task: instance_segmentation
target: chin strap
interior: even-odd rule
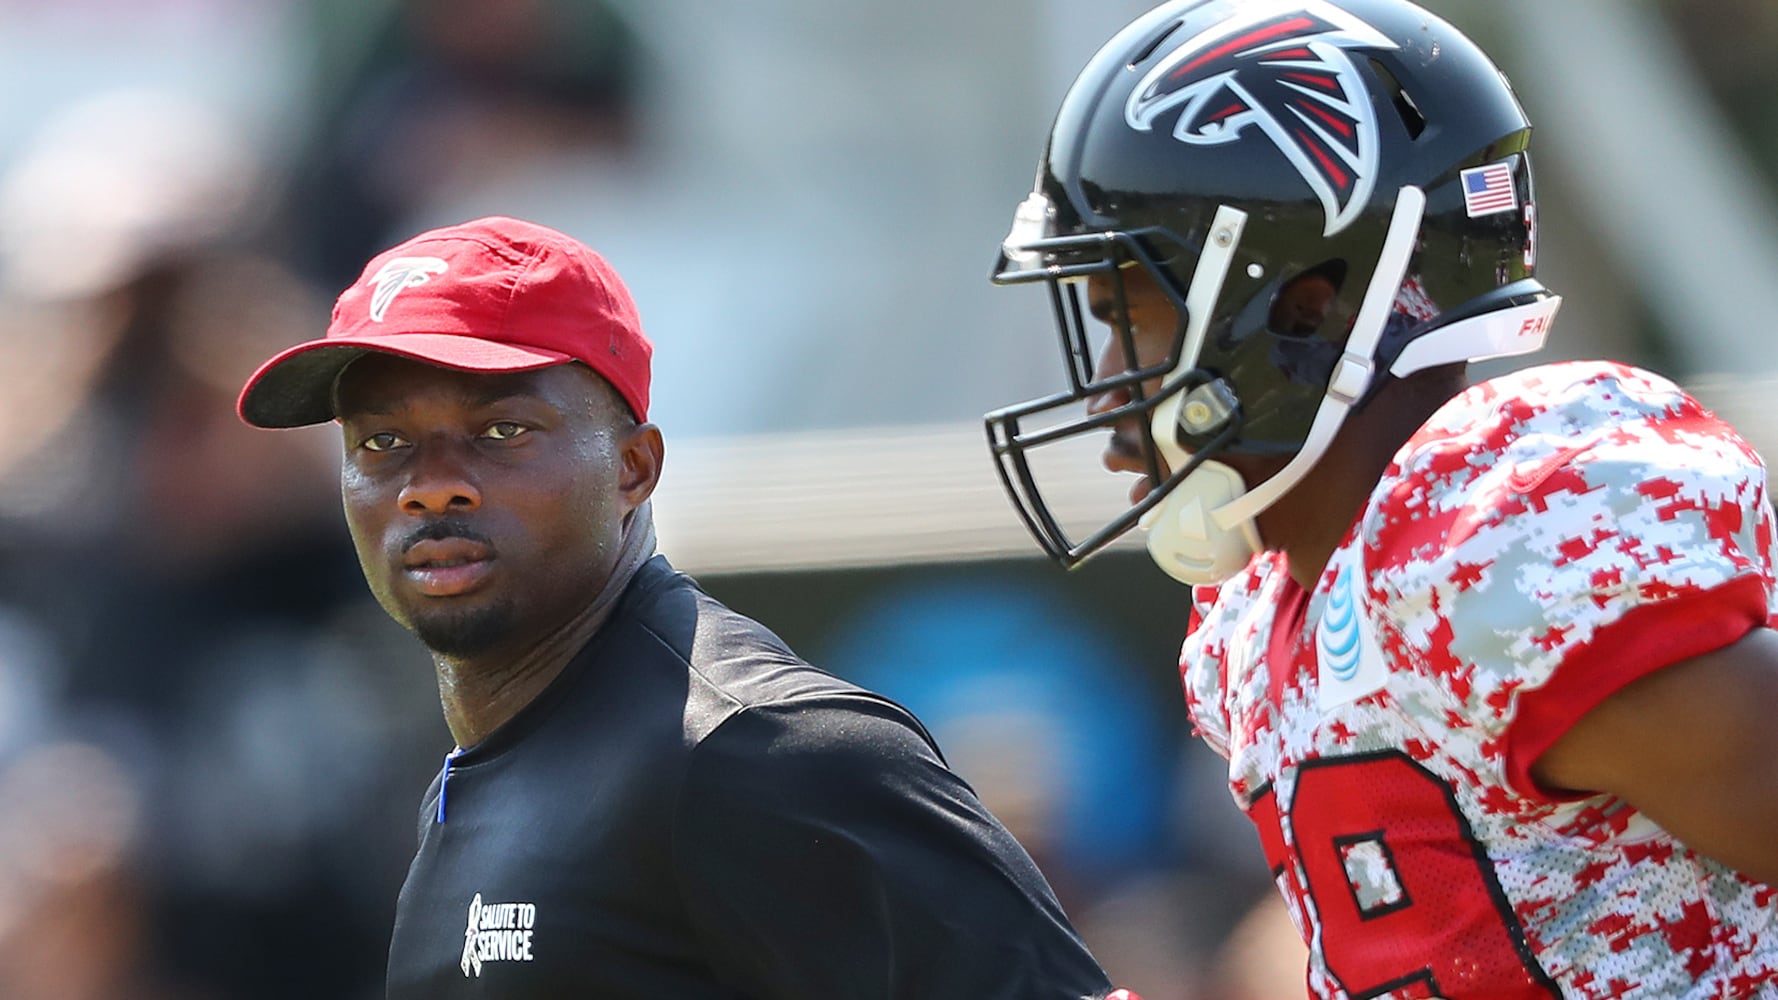
[[[1145,515],[1139,523],[1144,530],[1150,556],[1162,570],[1175,579],[1192,586],[1219,583],[1241,569],[1263,547],[1256,527],[1250,519],[1228,528],[1219,527],[1209,516],[1241,496],[1245,490],[1244,479],[1230,467],[1216,461],[1206,461],[1176,486],[1164,500]]]
[[[1226,529],[1251,521],[1297,484],[1324,454],[1353,406],[1362,398],[1376,376],[1374,358],[1416,246],[1427,200],[1421,188],[1409,186],[1401,188],[1390,227],[1360,310],[1302,448],[1282,470],[1253,489],[1210,513],[1217,525]]]
[[[1220,463],[1206,461],[1141,518],[1139,525],[1146,532],[1148,552],[1162,570],[1179,581],[1193,585],[1220,581],[1235,573],[1261,547],[1257,530],[1252,524],[1222,525],[1210,516],[1242,496],[1246,485],[1237,472]],[[1210,237],[1198,261],[1184,304],[1188,323],[1175,376],[1196,365],[1214,308],[1240,243],[1248,213],[1222,205],[1211,223]],[[1179,392],[1158,404],[1151,415],[1151,437],[1171,469],[1183,468],[1190,458],[1177,442],[1177,428],[1187,393]]]
[[[1303,447],[1282,470],[1250,491],[1236,472],[1219,462],[1206,461],[1143,518],[1150,554],[1165,572],[1187,584],[1218,584],[1241,569],[1263,546],[1254,519],[1298,483],[1323,455],[1352,407],[1365,394],[1376,374],[1374,356],[1415,250],[1427,200],[1421,188],[1402,187],[1379,258],[1343,353],[1336,365]],[[1186,302],[1188,313],[1187,348],[1180,365],[1193,365],[1215,302],[1219,297],[1247,216],[1224,205],[1212,223],[1210,244],[1200,259]],[[1172,468],[1180,468],[1189,458],[1175,439],[1182,393],[1155,408],[1152,420],[1153,439]]]

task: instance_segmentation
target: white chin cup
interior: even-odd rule
[[[1225,581],[1246,566],[1250,559],[1262,548],[1257,528],[1250,518],[1223,528],[1213,514],[1246,492],[1246,483],[1234,469],[1214,461],[1205,461],[1139,521],[1147,536],[1147,549],[1154,560],[1167,575],[1189,585],[1213,585]]]

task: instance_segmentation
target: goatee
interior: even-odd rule
[[[464,611],[415,615],[409,623],[408,628],[431,652],[447,656],[470,656],[485,652],[497,646],[510,636],[514,615],[510,603],[503,603]]]

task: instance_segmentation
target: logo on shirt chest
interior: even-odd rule
[[[532,937],[536,919],[536,905],[528,902],[484,903],[481,894],[477,893],[469,905],[464,947],[460,966],[465,977],[480,977],[484,964],[505,961],[533,962]]]
[[[1316,625],[1315,636],[1318,671],[1319,707],[1324,711],[1355,701],[1384,687],[1388,676],[1378,645],[1363,614],[1354,573],[1342,566],[1333,582]]]

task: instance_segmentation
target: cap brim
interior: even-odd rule
[[[271,358],[249,378],[238,399],[237,412],[246,423],[265,428],[290,428],[328,422],[336,418],[333,408],[333,387],[343,369],[367,353],[389,354],[457,370],[492,373],[526,371],[573,361],[570,355],[457,335],[416,333],[381,337],[340,337],[323,339],[296,345]]]

